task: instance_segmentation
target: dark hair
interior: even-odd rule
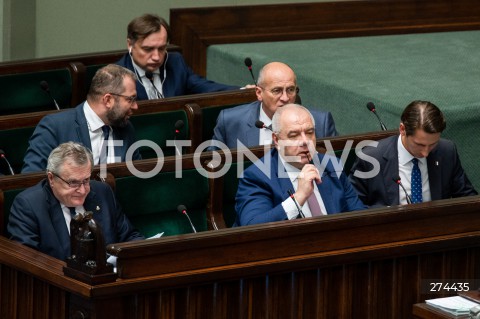
[[[412,102],[406,107],[401,116],[401,121],[405,127],[406,135],[409,136],[413,135],[418,128],[429,134],[440,133],[446,128],[446,123],[444,115],[438,107],[429,101],[416,100]]]
[[[170,42],[171,35],[169,26],[165,19],[162,18],[155,14],[145,14],[141,16],[136,18],[135,18],[128,24],[127,31],[127,38],[134,43],[139,39],[145,38],[151,34],[160,31],[162,26],[166,29],[167,33],[167,42]]]
[[[128,69],[118,65],[114,64],[110,64],[103,67],[97,71],[92,80],[87,97],[90,100],[94,100],[98,98],[98,96],[108,93],[114,93],[121,94],[125,89],[124,84],[124,78],[129,77],[135,82],[136,78],[134,73]]]

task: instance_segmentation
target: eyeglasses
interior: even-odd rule
[[[135,103],[136,99],[137,101],[137,96],[129,96],[113,93],[108,93],[108,94],[116,96],[119,96],[124,98],[131,104]]]
[[[90,186],[90,178],[85,179],[82,181],[67,181],[65,180],[55,173],[52,172],[52,174],[67,184],[70,188],[74,189],[78,189],[79,188],[83,185],[85,187]]]
[[[273,96],[278,97],[282,95],[284,91],[286,92],[287,96],[291,97],[299,92],[299,87],[294,86],[288,87],[284,89],[280,87],[277,87],[270,90],[266,90],[266,89],[260,86],[258,86],[264,90],[269,91]]]

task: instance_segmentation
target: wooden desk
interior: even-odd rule
[[[62,272],[62,262],[0,237],[0,318],[39,318],[60,319],[82,314],[90,319],[107,318],[281,318],[412,318],[412,306],[428,298],[421,291],[422,279],[480,278],[480,196],[471,197],[312,218],[167,237],[153,240],[112,245],[110,252],[118,256],[119,278],[113,283],[89,285],[67,277]]]

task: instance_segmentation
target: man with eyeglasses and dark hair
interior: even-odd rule
[[[272,143],[272,133],[271,128],[272,118],[277,109],[285,105],[296,101],[298,90],[296,76],[294,72],[287,64],[279,62],[272,62],[265,65],[259,72],[256,89],[257,101],[252,103],[222,110],[218,116],[212,139],[213,146],[209,148],[209,150],[221,148],[220,142],[224,144],[229,148],[238,148],[242,144],[248,147],[270,144]],[[330,112],[310,110],[315,120],[316,125],[315,130],[315,134],[317,138],[332,136],[336,136],[337,134],[333,118]],[[257,128],[256,125],[257,120],[263,122],[264,128]]]
[[[64,260],[71,255],[70,238],[70,221],[75,214],[83,214],[88,211],[93,212],[93,218],[100,227],[102,231],[106,245],[121,242],[144,239],[142,235],[134,228],[122,211],[109,185],[98,181],[90,180],[93,166],[93,157],[91,151],[78,143],[68,142],[60,145],[50,153],[46,170],[46,178],[36,185],[25,190],[16,196],[11,207],[7,229],[11,239],[56,258]]]
[[[46,116],[40,121],[29,141],[29,147],[24,158],[22,173],[26,172],[45,171],[48,156],[53,149],[62,143],[70,141],[81,143],[93,152],[94,164],[120,162],[126,161],[126,154],[130,146],[136,141],[133,126],[128,119],[138,107],[136,101],[135,74],[129,70],[113,63],[98,70],[94,76],[85,102],[74,108]],[[133,154],[132,159],[137,160],[142,158],[137,148]],[[122,142],[121,146],[114,145],[113,141]]]
[[[138,100],[154,99],[184,95],[239,89],[239,87],[222,84],[210,81],[194,73],[192,69],[188,66],[180,53],[176,52],[167,53],[167,47],[170,40],[170,28],[167,22],[162,18],[154,14],[146,14],[135,18],[128,24],[127,31],[127,40],[128,52],[116,63],[132,71],[138,76],[136,84],[137,88]]]

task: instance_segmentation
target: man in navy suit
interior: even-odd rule
[[[240,179],[236,199],[236,206],[237,218],[234,225],[238,226],[278,221],[297,218],[300,213],[307,217],[361,210],[365,208],[343,172],[336,172],[330,160],[338,160],[333,157],[316,153],[315,121],[310,112],[302,106],[295,104],[287,104],[276,111],[273,117],[273,140],[275,148],[270,151],[267,155],[247,168],[244,172],[244,176]]]
[[[218,142],[225,144],[229,148],[239,148],[242,144],[247,147],[251,147],[260,145],[271,144],[272,140],[272,133],[270,127],[274,113],[279,108],[289,103],[296,102],[298,90],[296,76],[293,70],[286,64],[279,62],[272,62],[265,65],[259,72],[256,90],[257,101],[252,103],[222,110],[217,119],[217,123],[214,129],[214,134],[212,138],[214,146],[208,149],[211,150],[224,146]],[[336,136],[337,134],[333,118],[330,112],[314,111],[310,111],[314,118],[315,122],[315,133],[317,138],[332,136]],[[259,121],[263,122],[265,128],[257,128],[255,124]]]
[[[26,172],[45,171],[48,156],[53,149],[62,143],[72,141],[80,143],[92,150],[94,158],[94,164],[118,162],[123,162],[127,160],[126,155],[129,148],[135,141],[134,129],[129,119],[134,110],[138,109],[136,101],[135,76],[130,70],[114,64],[99,69],[93,78],[86,101],[75,108],[63,111],[46,116],[40,121],[29,141],[29,147],[24,158],[22,173]],[[133,160],[142,159],[137,148],[132,155]]]
[[[77,143],[69,142],[60,145],[52,151],[48,159],[47,172],[47,177],[38,184],[21,192],[15,199],[11,208],[7,229],[12,239],[56,258],[64,260],[71,255],[70,238],[70,222],[73,214],[83,214],[87,211],[93,212],[93,218],[100,227],[103,233],[105,244],[109,244],[134,240],[145,239],[132,225],[122,212],[121,208],[115,198],[112,190],[106,183],[90,180],[93,164],[93,157],[91,151]]]
[[[127,30],[127,38],[128,52],[116,63],[131,70],[137,75],[137,79],[136,83],[138,100],[156,99],[166,97],[239,89],[240,87],[221,84],[206,79],[194,73],[184,60],[181,54],[176,52],[167,53],[167,46],[170,40],[170,28],[166,21],[157,15],[151,14],[145,14],[132,20],[129,24]]]
[[[447,124],[443,114],[437,106],[427,101],[413,101],[403,111],[399,128],[399,134],[379,141],[376,147],[366,147],[362,151],[365,155],[369,156],[368,160],[358,158],[353,166],[349,177],[364,204],[371,206],[386,206],[428,201],[473,195],[477,194],[463,169],[454,143],[440,137]],[[416,164],[420,172],[418,194],[419,200],[414,200],[415,190],[412,194],[412,173]],[[378,174],[374,174],[375,164],[379,170]],[[370,174],[375,176],[365,176]]]

